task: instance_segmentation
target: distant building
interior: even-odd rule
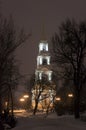
[[[39,78],[39,80],[43,80],[41,79],[46,76],[47,80],[51,81],[52,79],[52,70],[49,68],[51,68],[50,65],[50,55],[48,51],[48,45],[47,41],[43,40],[45,41],[42,40],[39,44],[39,53],[37,57],[37,68],[35,72],[35,76],[36,82]]]
[[[52,79],[52,73],[53,73],[51,69],[50,59],[51,57],[48,50],[48,44],[47,40],[41,40],[39,44],[39,53],[37,57],[37,67],[35,71],[35,85],[33,89],[32,90],[32,104],[33,110],[37,102],[36,102],[38,99],[38,108],[36,109],[42,110],[46,110],[48,106],[50,109],[53,108],[53,104],[55,95],[56,94],[54,82],[53,84]]]

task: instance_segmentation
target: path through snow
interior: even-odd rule
[[[22,117],[18,118],[18,123],[16,127],[11,130],[86,130],[86,122],[82,122],[81,120],[75,120],[73,116],[61,116],[57,117],[55,113],[54,114],[50,114],[47,118],[39,117],[32,117],[34,116],[30,117],[32,116],[28,117]]]

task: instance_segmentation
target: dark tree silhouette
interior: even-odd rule
[[[6,19],[1,16],[0,17],[0,114],[2,111],[2,106],[3,100],[2,102],[3,97],[6,97],[6,95],[9,95],[11,99],[12,113],[13,115],[13,103],[12,90],[16,85],[18,82],[19,77],[19,73],[17,65],[15,59],[15,51],[20,45],[26,41],[26,39],[31,35],[26,35],[23,30],[24,29],[22,29],[18,31],[18,30],[14,24],[14,22],[12,18],[13,17],[9,17],[9,19]]]
[[[52,90],[56,91],[55,85],[52,81],[52,83],[47,80],[46,77],[44,77],[40,80],[35,81],[34,88],[32,88],[36,90],[35,97],[35,106],[33,111],[33,115],[35,115],[37,111],[39,101],[42,101],[47,99],[47,97],[48,99],[50,95],[47,94],[49,93],[45,93],[42,98],[41,100],[40,97],[45,91],[46,90],[47,91],[48,90]],[[42,105],[44,104],[41,104],[43,109],[47,109],[46,110],[46,114],[48,115],[49,109],[52,102],[51,100],[49,103],[45,104],[45,106]],[[53,99],[54,101],[55,95],[55,94],[54,92]],[[45,107],[46,107],[47,108],[45,108]]]
[[[85,66],[86,62],[86,21],[78,23],[77,24],[74,20],[69,20],[69,19],[62,23],[59,29],[59,33],[57,34],[56,32],[52,39],[53,53],[53,60],[56,65],[62,69],[60,69],[60,74],[61,74],[63,78],[65,78],[73,80],[74,86],[74,106],[75,118],[79,118],[80,116],[80,94],[83,86],[86,81],[86,70]]]

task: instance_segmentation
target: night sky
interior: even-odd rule
[[[36,64],[36,57],[38,53],[38,45],[40,41],[41,33],[41,27],[43,23],[43,21],[45,22],[46,32],[47,37],[48,41],[49,41],[52,36],[58,29],[58,28],[62,21],[63,21],[67,18],[76,18],[74,19],[78,21],[82,20],[86,20],[86,0],[2,0],[2,11],[3,15],[7,17],[11,14],[12,14],[17,27],[22,27],[24,28],[26,33],[32,32],[32,35],[30,39],[25,43],[18,48],[16,52],[16,56],[19,61],[21,73],[24,74],[33,74],[35,70]]]

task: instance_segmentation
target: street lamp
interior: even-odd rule
[[[25,100],[24,98],[20,98],[19,102],[20,100],[21,103],[20,105],[21,107],[22,110],[24,108]]]
[[[69,95],[68,93],[68,97],[71,97],[69,98],[73,97],[73,95],[71,92]]]
[[[29,98],[29,95],[25,95],[22,97],[26,98]]]
[[[21,97],[20,102],[24,102],[25,100],[26,99],[22,98]]]
[[[55,100],[57,101],[61,101],[61,98],[60,97],[56,97]]]
[[[7,108],[8,103],[6,100],[5,105]]]
[[[8,106],[8,102],[6,100],[5,105],[6,110]]]
[[[30,95],[26,94],[22,97],[25,99],[25,109],[29,108],[28,107],[29,99],[28,101],[29,96]]]

